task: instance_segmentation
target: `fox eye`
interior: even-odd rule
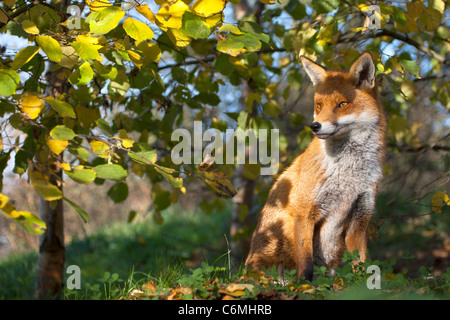
[[[320,112],[322,108],[322,104],[321,103],[317,103],[316,106],[317,113],[318,112]]]
[[[340,108],[344,108],[348,106],[350,104],[348,102],[344,101],[343,101],[339,103],[338,106]]]

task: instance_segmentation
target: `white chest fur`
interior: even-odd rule
[[[325,154],[324,160],[322,164],[324,170],[324,182],[320,185],[316,191],[315,203],[319,206],[322,217],[340,213],[345,215],[350,209],[355,201],[361,194],[365,193],[369,195],[368,199],[373,199],[373,203],[365,203],[373,207],[375,196],[374,186],[378,183],[382,176],[382,166],[379,154],[381,143],[379,135],[374,127],[369,126],[363,130],[346,134],[340,137],[336,137],[331,139],[321,140],[323,150]]]

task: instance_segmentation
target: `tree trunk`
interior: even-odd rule
[[[240,262],[244,262],[249,251],[250,245],[250,238],[246,235],[249,228],[254,222],[252,218],[253,198],[256,182],[257,181],[249,179],[244,176],[244,165],[238,165],[235,176],[234,183],[237,193],[233,199],[232,219],[230,229],[231,241],[230,246],[231,254],[231,258],[235,266],[239,268]],[[238,21],[249,15],[254,15],[257,22],[259,22],[264,5],[258,1],[255,3],[254,7],[250,7],[247,0],[241,0],[236,6],[234,11],[235,19]],[[246,110],[245,99],[248,95],[250,91],[250,87],[248,81],[243,81],[242,97],[240,102],[242,110]],[[246,147],[246,159],[248,155],[248,147]],[[244,216],[242,210],[246,211]]]
[[[38,264],[34,295],[36,299],[61,299],[62,295],[65,255],[64,232],[63,199],[52,201],[46,201],[40,198],[40,217],[46,224],[46,230],[40,237]],[[63,93],[67,93],[70,85],[66,78],[57,75],[65,69],[59,69],[59,70],[47,73],[46,78],[48,82],[45,95],[57,98]],[[54,174],[50,176],[50,183],[56,186],[62,190],[62,180],[63,182],[62,170],[54,165],[56,159],[52,156],[44,163],[38,164],[48,172],[53,172]],[[63,154],[59,155],[62,161]]]
[[[40,199],[40,215],[42,220],[46,223],[47,229],[40,237],[39,253],[37,273],[35,288],[35,299],[60,299],[63,286],[63,277],[65,258],[64,233],[63,222],[63,203],[62,199],[54,201],[47,201]]]
[[[251,219],[252,215],[250,214],[253,207],[253,197],[255,185],[255,180],[251,180],[244,177],[243,173],[244,169],[244,165],[240,165],[236,170],[236,176],[234,180],[234,185],[237,191],[237,193],[233,199],[232,220],[230,229],[231,241],[230,246],[232,262],[239,268],[240,262],[244,261],[249,251],[250,245],[250,238],[244,234],[247,229],[251,226],[254,221]],[[241,214],[244,209],[246,211],[245,215]]]

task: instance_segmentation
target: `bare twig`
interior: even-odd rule
[[[418,146],[420,147],[404,146],[400,146],[395,144],[389,143],[388,146],[401,152],[410,152],[415,153],[424,152],[429,150],[438,151],[445,151],[449,152],[450,150],[450,146],[436,145],[427,145],[429,144]]]
[[[408,37],[408,35],[404,35],[387,29],[384,29],[372,34],[369,33],[356,36],[354,32],[342,34],[338,37],[337,43],[342,43],[355,42],[375,38],[386,36],[396,39],[413,46],[420,51],[436,59],[440,62],[446,64],[450,63],[447,59],[436,52],[432,50],[426,46]]]

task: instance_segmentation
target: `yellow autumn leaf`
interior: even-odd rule
[[[62,153],[67,147],[69,145],[69,141],[67,140],[57,140],[50,137],[46,140],[47,145],[54,154],[58,155]]]
[[[134,144],[134,140],[128,138],[127,132],[123,129],[122,129],[120,130],[119,131],[119,137],[117,137],[121,142],[123,147],[127,148],[131,148]]]
[[[14,207],[10,201],[9,203],[9,197],[5,195],[1,194],[0,195],[0,209],[6,214],[10,214],[14,209]]]
[[[233,297],[238,297],[242,296],[246,294],[246,290],[252,292],[254,288],[254,285],[252,284],[233,283],[229,285],[221,292],[229,295]]]
[[[36,216],[30,212],[26,211],[19,211],[15,209],[13,204],[9,200],[9,199],[6,195],[0,194],[0,208],[4,215],[9,219],[13,219],[17,224],[23,228],[29,233],[38,235],[43,233],[44,229],[46,228],[46,224],[40,219]]]
[[[167,34],[169,38],[172,42],[175,45],[179,48],[183,48],[189,45],[191,39],[190,37],[185,35],[182,31],[176,29],[172,29],[172,28],[167,31]]]
[[[139,42],[154,38],[153,37],[153,31],[146,24],[135,19],[129,18],[128,18],[123,22],[123,27],[126,33],[132,38]]]
[[[359,4],[358,7],[360,11],[365,12],[369,9],[370,6],[367,4]]]
[[[108,145],[101,141],[92,141],[89,143],[91,147],[93,152],[98,156],[102,158],[109,158],[110,154],[110,149]]]
[[[140,68],[143,66],[143,60],[141,56],[137,53],[131,50],[127,50],[127,52],[130,58],[134,65]]]
[[[192,8],[193,11],[198,15],[202,17],[209,17],[218,13],[222,12],[225,8],[226,2],[225,0],[197,0],[194,4]]]
[[[275,4],[275,0],[258,0],[261,2],[265,4],[271,5]]]
[[[37,43],[45,53],[47,55],[48,59],[55,62],[59,62],[62,58],[63,56],[62,49],[58,41],[53,38],[53,37],[45,35],[40,35],[36,37],[36,41]]]
[[[156,16],[156,19],[160,27],[167,29],[168,28],[180,29],[182,26],[182,17],[185,12],[190,10],[189,6],[185,4],[182,0],[178,0],[178,1],[170,5],[166,6],[162,6],[159,10]]]
[[[34,119],[37,118],[44,105],[43,101],[37,96],[33,95],[29,95],[22,98],[21,106],[22,112],[26,113],[30,119]]]
[[[205,23],[208,28],[211,28],[222,25],[224,19],[224,15],[223,12],[219,12],[221,13],[218,13],[209,17],[201,19],[205,22]]]
[[[107,0],[99,0],[91,1],[87,0],[86,3],[92,12],[95,11],[97,11],[103,9],[103,8],[111,6],[111,3]]]
[[[26,20],[22,21],[21,25],[25,32],[29,34],[33,34],[35,35],[39,34],[40,31],[39,30],[33,21],[29,20]]]
[[[60,166],[62,170],[67,171],[71,171],[71,165],[68,163],[61,163]]]
[[[150,22],[155,23],[156,19],[156,18],[155,14],[151,11],[147,4],[143,5],[139,5],[135,7],[138,12],[149,20]]]
[[[449,197],[446,193],[442,192],[437,192],[433,195],[432,202],[432,211],[436,212],[437,213],[441,213],[442,211],[442,207],[445,205],[450,205],[450,201]]]
[[[223,172],[216,170],[209,172],[203,171],[199,171],[203,177],[205,182],[210,186],[220,195],[226,197],[232,197],[236,195],[236,191],[234,187]]]
[[[314,286],[308,284],[304,284],[302,285],[297,288],[296,289],[297,292],[304,293],[310,293],[314,292],[315,288]]]
[[[62,198],[62,191],[55,185],[50,182],[50,177],[47,175],[39,171],[33,169],[33,166],[29,163],[28,175],[30,178],[33,186],[40,196],[42,198],[47,201],[54,201]]]

